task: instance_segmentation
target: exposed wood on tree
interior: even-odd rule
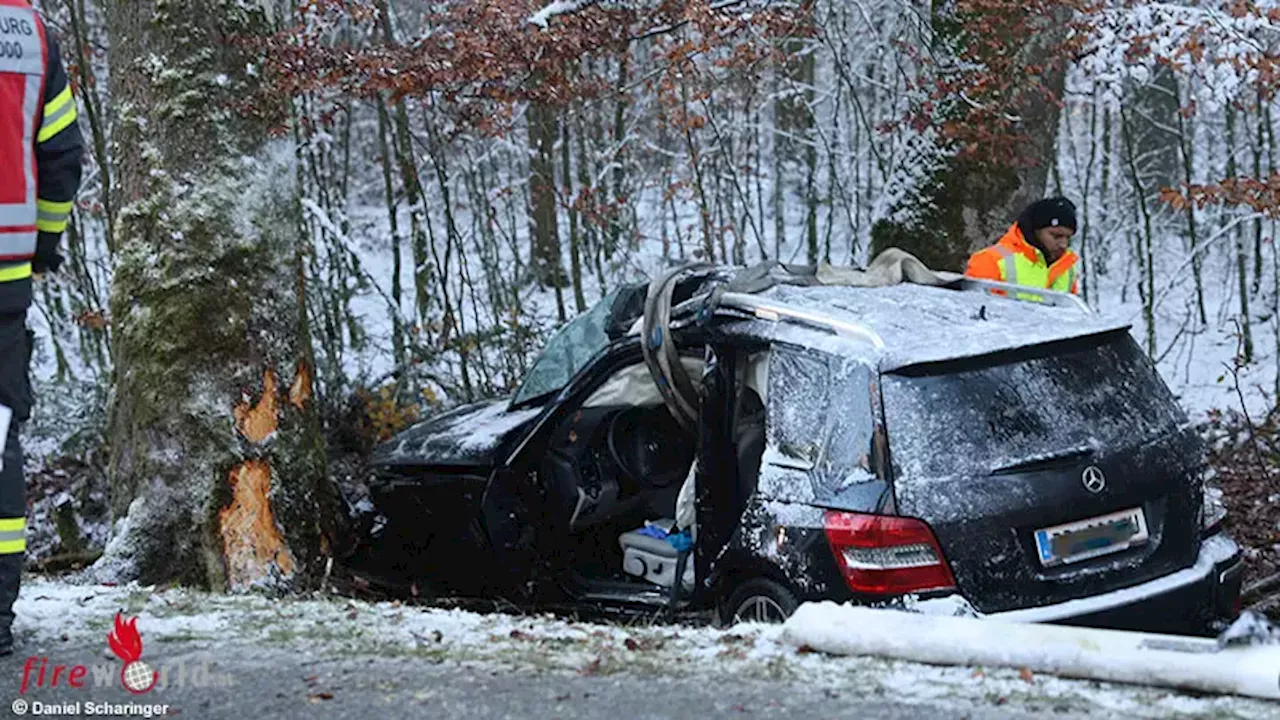
[[[270,496],[272,475],[270,464],[264,460],[250,460],[233,468],[228,479],[232,492],[232,502],[218,514],[218,531],[223,541],[223,552],[226,564],[227,586],[233,589],[245,588],[265,578],[292,576],[295,571],[295,561],[279,528],[271,508]]]
[[[109,424],[111,501],[115,516],[125,519],[95,570],[102,576],[150,583],[174,580],[215,587],[263,583],[304,588],[317,582],[322,564],[321,534],[334,534],[338,504],[329,480],[314,407],[302,400],[310,394],[309,372],[296,382],[298,404],[281,404],[275,369],[312,366],[298,230],[299,205],[291,152],[268,140],[267,128],[285,116],[286,107],[263,104],[253,113],[231,111],[233,104],[254,93],[256,80],[242,45],[224,43],[225,37],[252,38],[270,30],[262,8],[232,0],[136,0],[106,6],[112,48],[111,69],[116,112],[114,142],[131,150],[118,155],[117,258],[111,308],[117,338],[113,346],[117,381]]]

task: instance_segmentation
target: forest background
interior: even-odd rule
[[[330,557],[342,555],[344,517],[359,500],[363,457],[375,443],[416,420],[454,405],[511,392],[552,330],[617,287],[684,260],[862,264],[884,247],[901,246],[938,268],[959,270],[970,252],[996,240],[1027,201],[1060,193],[1078,204],[1082,296],[1098,311],[1133,321],[1133,333],[1210,440],[1233,531],[1248,548],[1254,601],[1262,600],[1280,564],[1280,372],[1280,181],[1276,134],[1280,9],[1275,0],[1167,3],[1120,0],[837,0],[543,1],[298,0],[44,0],[38,4],[61,39],[88,147],[84,182],[63,248],[69,262],[37,285],[36,416],[27,428],[34,568],[92,567],[101,579],[175,580],[224,589],[262,584],[314,585]]]

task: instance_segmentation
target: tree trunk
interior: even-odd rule
[[[585,249],[594,268],[601,299],[606,295],[606,284],[599,249],[602,244],[597,238],[598,223],[590,217],[598,211],[597,195],[591,179],[593,174],[593,164],[588,154],[585,138],[587,134],[586,123],[584,119],[578,126],[577,143],[578,163],[577,170],[579,187],[586,193],[586,206],[582,226]]]
[[[809,52],[803,56],[800,64],[798,81],[803,89],[800,95],[799,120],[800,126],[796,132],[803,137],[806,144],[804,159],[806,173],[805,180],[806,232],[809,265],[816,266],[819,260],[818,216],[818,201],[816,184],[817,164],[818,163],[816,121],[813,110],[816,69],[815,53]],[[812,22],[812,7],[809,7],[809,22]]]
[[[530,149],[530,227],[532,239],[531,262],[537,282],[543,287],[550,286],[559,290],[564,283],[558,234],[555,180],[556,176],[554,148],[559,132],[556,111],[545,105],[531,104],[528,111],[528,137]],[[557,292],[561,320],[565,319],[562,296]]]
[[[1249,292],[1246,250],[1242,233],[1238,226],[1230,230],[1235,237],[1236,251],[1237,277],[1240,306],[1242,341],[1243,339],[1242,360],[1247,363],[1252,361],[1254,352],[1249,305]],[[1235,155],[1235,111],[1229,105],[1226,110],[1226,150],[1227,154],[1226,175],[1230,178],[1237,177],[1237,167]]]
[[[625,133],[625,119],[629,104],[627,85],[629,81],[629,55],[623,52],[619,65],[618,78],[616,86],[617,100],[614,106],[611,153],[612,173],[612,182],[607,199],[615,208],[610,214],[606,257],[611,260],[617,251],[623,228],[621,216],[627,191],[624,185],[626,178],[624,167],[626,162],[627,148]]]
[[[396,102],[392,117],[393,125],[392,148],[400,171],[402,186],[409,213],[411,246],[414,268],[414,280],[415,284],[414,305],[420,334],[417,339],[420,345],[430,345],[431,303],[430,288],[434,281],[433,270],[428,258],[430,241],[428,225],[431,219],[426,215],[425,199],[415,154],[408,112],[405,101]],[[378,0],[376,4],[381,21],[380,25],[384,41],[391,45],[397,43],[392,23],[390,9],[386,0]]]
[[[1091,264],[1089,237],[1090,223],[1090,202],[1091,188],[1098,151],[1097,132],[1097,112],[1096,85],[1091,94],[1090,105],[1089,136],[1089,154],[1082,183],[1081,196],[1082,213],[1078,221],[1081,226],[1079,246],[1081,251],[1082,277],[1082,296],[1088,303],[1092,289]]]
[[[1161,188],[1175,186],[1182,180],[1182,169],[1179,156],[1179,147],[1170,141],[1174,138],[1170,133],[1169,122],[1181,109],[1177,74],[1167,67],[1157,66],[1147,83],[1133,88],[1123,100],[1131,110],[1131,122],[1133,129],[1136,157],[1144,158],[1145,190],[1152,195],[1157,194]]]
[[[781,259],[782,250],[786,240],[786,213],[784,201],[784,179],[786,175],[786,165],[783,159],[791,153],[792,144],[787,135],[789,131],[789,121],[788,102],[782,98],[784,69],[778,69],[774,84],[773,122],[776,130],[773,134],[772,150],[773,154],[773,167],[771,193],[771,200],[774,224],[774,240],[773,255],[774,259]]]
[[[1121,107],[1121,124],[1126,166],[1135,196],[1135,201],[1142,223],[1143,234],[1135,243],[1135,253],[1138,257],[1142,274],[1139,287],[1143,303],[1143,315],[1146,328],[1146,347],[1148,355],[1153,359],[1157,357],[1156,352],[1157,341],[1154,314],[1155,306],[1154,265],[1152,220],[1135,157],[1136,150],[1129,113]]]
[[[1194,203],[1187,203],[1185,210],[1188,227],[1188,243],[1187,252],[1191,255],[1193,276],[1198,316],[1201,327],[1207,325],[1207,314],[1205,308],[1203,286],[1203,256],[1198,253],[1199,243],[1196,209]],[[1180,111],[1177,115],[1178,121],[1178,137],[1182,160],[1183,180],[1187,186],[1193,185],[1195,128]]]
[[[75,60],[74,71],[85,110],[92,139],[92,151],[100,173],[101,199],[107,220],[107,248],[109,253],[113,253],[114,192],[112,185],[112,168],[109,159],[108,142],[102,102],[98,90],[98,79],[94,73],[94,65],[90,60],[93,39],[89,36],[90,26],[84,0],[64,0],[71,26]],[[64,60],[68,59],[71,49],[63,47]]]
[[[392,175],[390,142],[388,140],[390,121],[385,105],[379,97],[377,103],[379,151],[381,156],[380,164],[382,169],[385,199],[388,213],[389,233],[391,237],[393,258],[391,299],[393,307],[389,308],[393,327],[393,357],[396,368],[404,368],[407,359],[404,338],[405,328],[403,327],[401,302],[402,290],[401,278],[402,272],[402,261],[401,242],[398,224],[398,211]],[[405,383],[399,382],[398,387],[403,388]]]
[[[1016,130],[1029,144],[1024,153],[1030,161],[1018,167],[1007,167],[1002,163],[987,163],[952,158],[940,164],[940,169],[902,204],[904,209],[922,209],[908,222],[879,221],[872,229],[872,255],[892,246],[903,248],[937,269],[962,270],[971,253],[998,240],[1025,206],[1043,196],[1057,148],[1059,107],[1045,100],[1040,92],[1027,92],[1020,102],[1010,101],[1004,113],[1017,118]],[[1057,17],[1045,17],[1029,40],[1021,44],[1024,68],[1044,67],[1039,83],[1052,98],[1062,98],[1065,81],[1065,64],[1051,62],[1070,24],[1066,9]],[[935,18],[942,27],[952,21],[939,15]],[[936,13],[948,4],[934,3]]]
[[[290,148],[268,141],[267,120],[234,112],[229,106],[254,91],[254,77],[245,72],[251,60],[224,38],[260,35],[269,30],[263,8],[232,0],[134,0],[105,5],[110,37],[118,197],[115,279],[110,307],[117,330],[113,349],[116,375],[109,425],[111,502],[114,517],[123,518],[95,569],[100,579],[154,583],[173,580],[216,588],[315,586],[335,536],[338,499],[329,481],[319,424],[312,403],[313,362],[304,303],[303,247],[299,241],[299,200]],[[229,80],[219,86],[207,80],[220,74]]]
[[[1264,101],[1260,92],[1258,98],[1256,137],[1251,138],[1251,147],[1253,163],[1252,167],[1254,179],[1262,179],[1261,162],[1264,143]],[[1251,287],[1253,293],[1257,293],[1260,288],[1262,277],[1262,248],[1263,228],[1262,217],[1254,219],[1253,248],[1253,277]]]
[[[573,180],[571,172],[571,145],[570,124],[567,117],[563,125],[563,139],[561,149],[562,175],[564,202],[566,203],[570,226],[569,237],[571,264],[571,279],[574,295],[576,313],[584,313],[587,309],[582,280],[581,252],[578,227],[578,214],[573,195]]]

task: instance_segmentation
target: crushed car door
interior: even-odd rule
[[[701,383],[701,401],[698,416],[699,435],[695,478],[696,530],[694,554],[696,584],[695,599],[712,584],[716,561],[735,529],[745,498],[740,497],[740,484],[734,480],[739,477],[738,457],[734,449],[735,412],[737,391],[741,384],[739,376],[739,353],[732,345],[708,345]]]

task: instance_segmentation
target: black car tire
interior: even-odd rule
[[[740,622],[782,623],[793,614],[800,602],[792,591],[775,581],[762,578],[756,578],[740,584],[730,595],[728,601],[721,606],[721,620],[724,627]]]

